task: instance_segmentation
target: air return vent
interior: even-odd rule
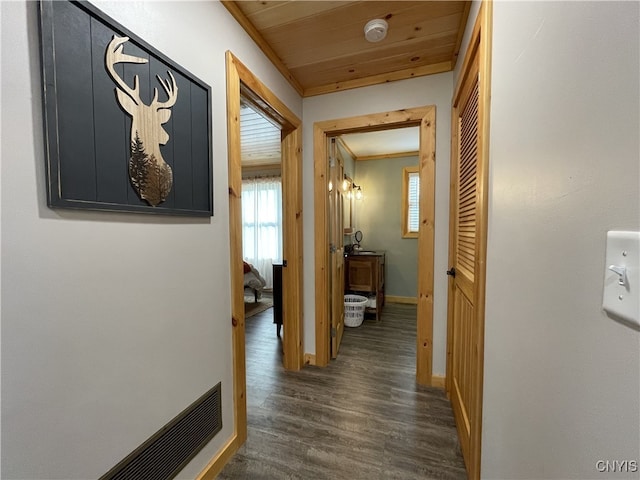
[[[99,480],[168,480],[173,478],[203,447],[222,427],[221,410],[221,384],[219,383],[202,396],[104,475]]]

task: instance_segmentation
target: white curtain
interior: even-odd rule
[[[266,288],[273,288],[272,264],[282,262],[282,193],[280,177],[266,177],[243,180],[242,193],[243,255],[245,261],[252,264],[266,280]]]

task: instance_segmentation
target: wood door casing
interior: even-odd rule
[[[431,385],[434,380],[432,375],[433,337],[433,310],[435,211],[435,158],[436,136],[436,107],[432,105],[323,121],[314,123],[313,131],[314,161],[314,256],[315,272],[314,276],[315,296],[315,365],[322,367],[328,365],[330,358],[330,344],[328,332],[330,327],[329,276],[330,268],[327,226],[329,209],[327,191],[329,170],[327,163],[327,138],[349,133],[378,131],[415,126],[419,126],[420,136],[420,231],[418,239],[418,255],[419,275],[418,282],[416,380],[420,385]]]
[[[490,56],[489,35],[491,4],[482,3],[452,101],[452,136],[449,258],[451,267],[449,281],[447,357],[447,369],[446,388],[452,404],[463,455],[470,480],[480,478],[484,344],[484,306],[487,217],[489,88]]]
[[[219,451],[198,476],[199,480],[214,479],[225,463],[247,439],[247,418],[243,281],[242,263],[241,178],[240,105],[242,97],[251,100],[256,107],[282,128],[281,145],[283,169],[283,199],[285,203],[283,227],[284,232],[283,253],[288,265],[283,271],[283,284],[285,288],[283,299],[283,315],[285,316],[283,342],[284,355],[283,364],[286,370],[299,370],[303,364],[302,341],[302,297],[303,289],[302,266],[302,221],[302,124],[300,119],[228,50],[226,56],[227,131],[229,203],[230,269],[232,298],[231,307],[231,334],[233,365],[233,436]]]

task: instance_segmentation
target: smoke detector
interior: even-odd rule
[[[374,43],[383,40],[386,36],[388,28],[388,23],[383,19],[375,19],[370,21],[365,25],[364,30],[365,37],[367,41]]]

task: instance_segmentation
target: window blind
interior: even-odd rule
[[[419,226],[419,172],[411,172],[408,177],[408,195],[407,202],[408,200],[407,218],[408,232],[419,232]]]

